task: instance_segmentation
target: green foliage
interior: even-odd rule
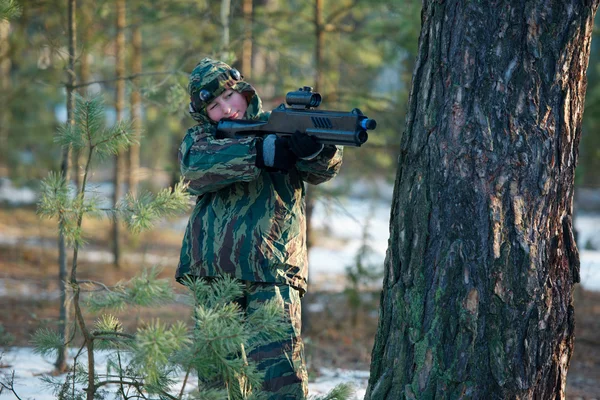
[[[354,387],[350,384],[340,384],[331,390],[330,392],[323,396],[312,396],[311,399],[314,400],[344,400],[350,398],[354,392]]]
[[[180,322],[168,328],[157,320],[150,323],[145,327],[139,329],[136,335],[134,353],[134,364],[141,366],[140,371],[149,385],[157,386],[168,375],[169,371],[177,371],[172,364],[172,360],[173,354],[189,347],[191,340],[187,327],[184,322]]]
[[[64,339],[61,335],[54,331],[47,328],[42,328],[37,330],[34,334],[32,338],[32,342],[34,346],[34,352],[40,354],[45,357],[55,355],[57,350],[63,345]]]
[[[180,180],[172,190],[169,188],[161,190],[156,196],[150,193],[145,193],[137,198],[129,194],[117,205],[116,211],[122,218],[134,234],[152,228],[155,222],[160,218],[175,216],[188,207],[189,203],[189,196],[187,193],[187,184]]]
[[[21,14],[22,10],[19,4],[14,0],[0,0],[0,20],[9,20],[14,19]]]
[[[258,372],[254,364],[246,358],[246,354],[259,346],[285,337],[286,327],[281,307],[275,302],[267,302],[257,310],[253,317],[248,318],[236,302],[242,295],[242,286],[239,281],[228,277],[212,281],[189,279],[184,282],[194,297],[195,308],[194,313],[195,327],[192,346],[180,355],[180,364],[197,370],[202,382],[226,381],[230,396],[240,396],[235,398],[248,398],[249,393],[244,394],[248,387],[256,388],[261,386],[262,373]]]
[[[145,269],[139,276],[134,277],[127,282],[119,282],[113,287],[89,297],[87,305],[91,312],[98,312],[104,310],[124,311],[127,307],[148,307],[157,306],[173,300],[174,296],[173,290],[167,280],[158,278],[160,271],[158,268]]]
[[[75,99],[74,124],[68,122],[62,125],[57,135],[54,140],[64,148],[69,146],[75,150],[87,149],[89,151],[93,151],[101,157],[117,154],[121,150],[125,149],[134,143],[134,135],[131,129],[131,123],[125,120],[119,121],[113,126],[109,128],[105,128],[104,124],[105,120],[105,106],[102,97],[98,96],[87,99],[76,94]]]

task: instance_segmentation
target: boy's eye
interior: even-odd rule
[[[226,98],[228,98],[232,96],[233,95],[233,91],[231,91],[226,94]]]

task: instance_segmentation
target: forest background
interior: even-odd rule
[[[125,0],[125,19],[117,18],[118,0],[77,1],[75,70],[69,72],[67,1],[49,0],[20,1],[21,13],[8,21],[0,21],[0,187],[39,189],[40,180],[59,168],[63,150],[53,140],[57,127],[67,119],[66,90],[69,74],[74,74],[76,90],[82,95],[99,94],[105,98],[109,125],[122,118],[135,120],[141,144],[117,159],[98,161],[91,182],[114,187],[115,167],[118,163],[118,186],[126,190],[159,190],[180,180],[176,152],[186,130],[195,122],[188,116],[186,88],[189,73],[203,56],[222,59],[234,66],[259,90],[266,111],[283,102],[286,92],[311,85],[324,96],[321,109],[350,110],[356,106],[379,124],[363,148],[345,150],[343,169],[335,184],[314,191],[314,197],[334,202],[358,192],[363,196],[381,196],[381,188],[393,182],[420,28],[421,1],[379,0],[313,0],[309,1],[253,0],[178,0],[169,2]],[[377,281],[379,265],[362,269],[360,253],[356,255],[358,268],[349,268],[342,295],[329,303],[351,304],[349,313],[330,314],[333,307],[306,319],[313,361],[334,366],[367,367],[376,325],[377,292],[359,296],[351,290]],[[4,286],[13,281],[28,280],[49,293],[56,289],[55,226],[35,216],[35,204],[24,205],[16,199],[5,198],[0,209],[1,238],[16,237],[0,243],[0,270]],[[600,207],[595,201],[600,185],[600,19],[596,18],[588,75],[588,84],[576,182],[582,211],[597,213]],[[0,328],[6,342],[26,346],[34,328],[51,322],[58,309],[57,300],[23,299],[2,296],[3,310]],[[122,232],[123,254],[159,252],[176,256],[183,231],[164,229],[136,237]],[[86,260],[88,277],[100,276],[114,282],[140,272],[139,263],[126,258],[118,267],[105,260]],[[107,223],[95,222],[83,227],[92,232],[88,248],[110,249],[111,229]],[[172,309],[142,311],[134,323],[145,317],[173,318]],[[50,248],[32,250],[23,244],[33,235],[50,244]],[[71,180],[77,186],[78,154],[71,154]],[[327,232],[320,224],[311,233],[312,241],[327,239]],[[594,300],[579,309],[600,313]],[[600,358],[585,365],[600,369]],[[172,276],[174,267],[165,269],[164,276]],[[595,299],[595,294],[589,293],[580,298]],[[118,57],[119,39],[124,52]]]

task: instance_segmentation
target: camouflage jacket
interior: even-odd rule
[[[342,162],[342,147],[328,146],[313,160],[298,160],[295,168],[287,173],[271,172],[256,167],[256,141],[261,139],[256,137],[216,139],[216,124],[204,122],[189,129],[183,140],[179,152],[181,173],[189,185],[189,192],[198,197],[184,236],[176,278],[179,282],[185,275],[213,277],[227,274],[243,280],[258,282],[283,282],[306,291],[308,266],[306,245],[305,194],[304,182],[318,184],[333,178],[338,172]],[[268,119],[268,113],[261,112],[258,96],[254,94],[256,107],[249,107],[245,118]]]

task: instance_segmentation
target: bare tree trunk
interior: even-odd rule
[[[242,51],[242,72],[246,79],[250,78],[252,75],[252,65],[253,43],[253,0],[243,0],[244,29],[244,39]]]
[[[126,5],[125,0],[116,0],[117,19],[116,24],[117,29],[116,46],[116,101],[115,106],[116,116],[116,120],[120,121],[123,117],[125,97],[125,81],[122,79],[125,75],[125,39]],[[123,157],[118,154],[114,157],[114,174],[113,181],[114,185],[113,200],[113,204],[116,205],[121,196],[123,161]],[[115,216],[113,220],[112,238],[113,242],[113,262],[117,269],[120,265],[120,226],[118,218]]]
[[[315,39],[315,62],[314,91],[320,91],[323,85],[323,72],[322,74],[323,65],[324,32],[323,23],[323,0],[315,0],[314,7],[314,17]]]
[[[89,6],[85,8],[83,6],[81,10],[83,30],[80,41],[83,45],[83,49],[80,58],[79,78],[80,82],[85,83],[90,80],[90,66],[88,57],[90,44],[92,37],[92,24]],[[73,178],[75,186],[79,188],[81,184],[81,169],[85,160],[85,154],[81,151],[77,151],[73,158],[74,162],[73,169]],[[87,86],[84,86],[79,89],[79,93],[81,96],[85,96],[87,92]]]
[[[60,372],[66,371],[67,367],[67,354],[68,348],[67,343],[70,335],[68,306],[67,285],[67,259],[65,238],[63,232],[63,223],[62,218],[59,221],[59,234],[58,243],[59,255],[58,259],[59,273],[60,306],[59,311],[59,332],[64,336],[64,346],[58,350],[57,359],[55,362],[55,369]],[[68,0],[68,41],[69,59],[67,72],[68,80],[66,91],[67,95],[67,120],[69,124],[74,124],[74,89],[73,87],[76,83],[75,63],[76,35],[76,0]],[[65,148],[62,155],[61,170],[61,175],[67,182],[69,181],[70,159],[70,148]]]
[[[316,44],[315,45],[315,66],[314,87],[314,91],[318,91],[323,85],[323,73],[322,75],[323,61],[324,33],[322,23],[323,25],[323,0],[315,0],[314,7],[314,23]],[[306,215],[307,237],[307,245],[309,253],[312,246],[312,240],[311,236],[312,226],[312,216],[314,208],[315,199],[311,189],[308,188],[306,196]]]
[[[9,42],[10,22],[6,20],[0,20],[0,93],[8,94],[11,86],[10,72],[11,68],[11,60],[9,54],[10,47]],[[7,99],[6,95],[0,97],[0,166],[8,168],[8,126],[9,116],[6,103]]]
[[[231,4],[231,0],[221,0],[221,24],[223,29],[222,40],[222,54],[221,59],[226,62],[230,62],[229,57],[230,35],[230,23],[229,23]]]
[[[371,374],[365,399],[565,399],[566,376],[573,349],[574,312],[572,298],[573,285],[579,281],[579,259],[572,228],[574,174],[578,154],[593,18],[600,0],[554,0],[475,2],[424,0],[421,33],[394,192],[379,325],[372,356]]]
[[[315,0],[314,7],[314,20],[315,38],[316,42],[315,47],[315,55],[314,53],[315,63],[314,91],[318,91],[323,85],[323,76],[322,72],[323,58],[324,33],[323,28],[323,0]],[[306,208],[306,226],[307,248],[307,252],[310,253],[313,244],[312,233],[312,218],[316,200],[314,193],[314,188],[307,186],[305,198]],[[310,328],[311,322],[310,317],[306,307],[301,308],[302,316],[302,329],[307,332]],[[310,277],[310,269],[309,274]]]
[[[135,133],[134,142],[129,148],[128,152],[127,185],[129,192],[134,195],[137,194],[138,179],[140,162],[140,146],[139,141],[142,128],[142,112],[141,95],[138,87],[137,87],[139,79],[132,80],[134,88],[131,94],[131,108],[132,128]],[[131,74],[134,76],[142,73],[142,35],[139,19],[133,28],[132,35],[132,55]]]

